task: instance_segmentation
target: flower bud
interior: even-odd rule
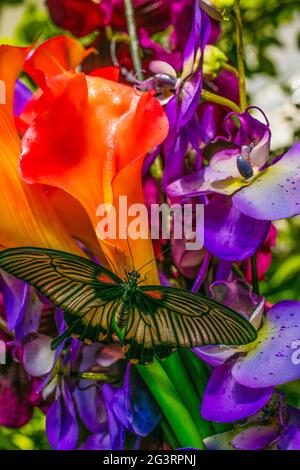
[[[39,335],[38,337],[27,343],[24,347],[24,358],[23,356],[25,370],[31,375],[35,377],[44,375],[51,371],[54,363],[55,357],[55,352],[51,350],[50,343],[51,345],[52,338],[43,335]]]
[[[209,3],[214,7],[222,11],[222,10],[226,10],[231,9],[234,5],[236,0],[209,0]]]
[[[211,45],[207,45],[204,50],[203,67],[203,72],[205,75],[209,75],[215,78],[223,67],[228,61],[226,56],[218,47]]]

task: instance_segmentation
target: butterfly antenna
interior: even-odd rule
[[[127,242],[131,258],[132,266],[132,267],[135,272],[135,270],[134,260],[131,248],[129,242],[128,233],[127,236]]]
[[[110,264],[113,268],[115,274],[118,274],[118,266],[116,266],[115,262],[107,255],[105,255],[106,259],[108,260]]]
[[[118,266],[123,273],[126,278],[126,270],[124,270],[124,268],[121,262],[120,256],[120,252],[118,250],[116,244],[115,247],[115,251],[117,256],[118,264],[120,266]]]
[[[160,256],[171,250],[172,246],[172,244],[169,245],[171,246],[169,246],[165,249],[157,256],[153,258],[142,266],[143,267],[141,267],[136,271],[140,271],[149,264],[153,262],[154,261],[155,261],[160,258]]]

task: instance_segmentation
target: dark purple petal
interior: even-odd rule
[[[183,79],[187,79],[182,88],[182,92],[181,105],[179,115],[178,126],[181,127],[185,125],[190,119],[198,106],[201,94],[202,84],[202,64],[203,52],[209,38],[210,32],[210,23],[207,16],[200,8],[199,2],[195,0],[195,9],[191,31],[184,50],[184,56],[182,76]],[[198,59],[199,63],[195,72],[194,68],[195,62],[200,50],[201,55]]]
[[[60,393],[48,411],[46,418],[46,430],[49,441],[53,449],[58,450],[71,450],[75,448],[78,440],[78,427],[76,417],[76,413],[73,401],[69,390],[66,384],[63,382]]]
[[[250,107],[243,113],[239,114],[235,112],[231,112],[225,117],[224,122],[224,126],[226,133],[225,137],[221,136],[217,139],[232,143],[239,147],[252,144],[257,145],[263,138],[269,130],[269,124],[265,115],[261,109],[256,107]],[[265,119],[266,123],[263,123],[259,120],[252,116],[248,110],[255,109],[259,111]],[[235,120],[238,119],[240,123],[238,127]]]
[[[176,70],[180,70],[182,63],[182,55],[180,51],[171,52],[166,49],[162,46],[153,40],[146,29],[140,27],[139,32],[139,38],[141,46],[145,49],[149,49],[154,53],[155,59],[163,61],[168,63],[173,66]]]
[[[202,416],[207,420],[218,422],[230,422],[240,420],[256,413],[268,402],[272,395],[272,388],[251,389],[243,386],[237,383],[232,376],[231,371],[232,364],[224,364],[214,369],[206,388],[203,398],[201,410]]]
[[[91,381],[81,380],[78,385],[74,390],[73,395],[78,413],[83,423],[91,433],[97,433],[103,431],[104,427],[106,427],[107,419],[106,411],[102,396],[101,391],[96,382]]]
[[[191,291],[194,292],[198,292],[206,277],[211,257],[209,253],[205,253],[202,263],[196,278],[192,286]]]
[[[254,219],[246,216],[242,213],[234,206],[232,205],[231,198],[221,195],[216,195],[205,208],[205,246],[208,251],[219,258],[228,261],[239,261],[247,259],[255,253],[264,241],[268,233],[270,226],[269,221],[260,221],[259,223]]]
[[[300,432],[298,428],[294,425],[290,425],[287,430],[281,437],[278,443],[278,446],[280,450],[300,450]]]
[[[274,220],[291,217],[300,214],[300,142],[298,142],[278,161],[273,165],[261,172],[251,185],[243,188],[233,196],[233,205],[237,208],[244,214],[257,219],[263,220]]]
[[[29,286],[24,304],[23,305],[20,314],[20,320],[15,328],[15,335],[17,339],[25,338],[28,334],[37,332],[39,328],[43,308],[43,304],[40,300],[38,295],[34,288]]]
[[[249,346],[249,352],[247,356],[233,366],[232,374],[239,383],[249,387],[266,387],[280,385],[298,379],[300,376],[300,310],[300,302],[288,300],[275,304],[269,311],[265,322],[258,334],[257,340]]]
[[[180,129],[172,143],[170,149],[166,150],[166,166],[163,177],[164,187],[170,182],[175,180],[181,176],[184,172],[185,160],[185,156],[189,143],[189,137],[186,128]],[[166,147],[168,145],[169,139],[171,139],[170,135],[165,143]]]
[[[108,434],[104,432],[103,433],[99,433],[93,434],[88,437],[85,442],[79,449],[82,450],[112,450],[110,438],[109,434]]]
[[[121,428],[122,428],[121,424],[117,419],[113,411],[113,405],[115,397],[117,390],[105,383],[102,387],[102,394],[106,410],[108,421],[108,429],[111,441],[112,449],[117,450],[121,450],[124,448],[123,435]]]
[[[5,272],[2,272],[2,282],[1,282],[4,301],[6,313],[7,325],[8,329],[11,330],[15,328],[17,324],[21,321],[25,312],[24,306],[26,306],[28,292],[30,288],[27,284],[11,275]]]
[[[93,344],[83,347],[82,352],[82,356],[81,360],[78,371],[81,372],[87,371],[95,364],[96,358],[98,353],[101,348],[101,344],[97,343],[93,343]]]
[[[162,416],[159,408],[135,370],[134,368],[130,375],[130,381],[127,392],[125,386],[116,393],[113,405],[114,413],[122,423],[126,427],[133,433],[143,437],[148,435],[158,424]]]

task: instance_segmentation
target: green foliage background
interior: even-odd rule
[[[251,49],[251,61],[246,60],[247,77],[252,77],[259,73],[276,78],[278,72],[268,53],[270,46],[282,47],[279,38],[279,28],[295,19],[295,14],[300,15],[300,0],[241,0],[246,50]],[[271,303],[284,299],[291,299],[300,300],[300,216],[296,218],[277,222],[278,236],[272,263],[266,278],[261,284],[262,292]],[[0,13],[16,5],[24,4],[24,13],[11,38],[2,38],[3,41],[21,45],[30,43],[38,37],[45,39],[65,32],[54,25],[45,10],[40,10],[33,1],[11,0],[0,0]],[[48,449],[49,445],[45,433],[45,417],[41,411],[35,410],[32,420],[23,428],[16,430],[0,427],[0,450],[25,450]],[[219,42],[219,46],[230,58],[234,64],[236,59],[235,42],[235,36],[232,23],[228,20],[224,22],[222,38]],[[300,407],[300,385],[298,381],[284,388],[288,393],[290,400],[295,406]],[[155,36],[155,40],[163,40],[165,33]],[[294,136],[300,138],[300,122],[299,126]],[[299,19],[298,46],[300,48],[300,21]],[[289,94],[288,86],[284,91]],[[84,39],[88,44],[89,38]]]

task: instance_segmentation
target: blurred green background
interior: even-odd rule
[[[270,120],[272,133],[272,150],[276,155],[288,148],[300,134],[300,2],[289,0],[241,0],[244,24],[247,76],[247,88],[252,103],[264,109]],[[272,263],[265,281],[261,283],[262,292],[270,302],[275,302],[286,298],[300,300],[300,216],[296,218],[277,222],[278,235]],[[45,39],[63,32],[52,23],[42,0],[29,1],[11,0],[0,0],[0,42],[19,44],[29,44],[41,34],[41,38]],[[49,448],[45,433],[45,418],[41,411],[35,410],[33,419],[21,429],[15,430],[0,427],[0,450],[9,449],[19,449],[28,450]],[[235,62],[235,38],[232,22],[224,21],[223,34],[219,44],[223,51]],[[299,405],[298,395],[299,385],[293,387],[295,394],[295,404]]]

